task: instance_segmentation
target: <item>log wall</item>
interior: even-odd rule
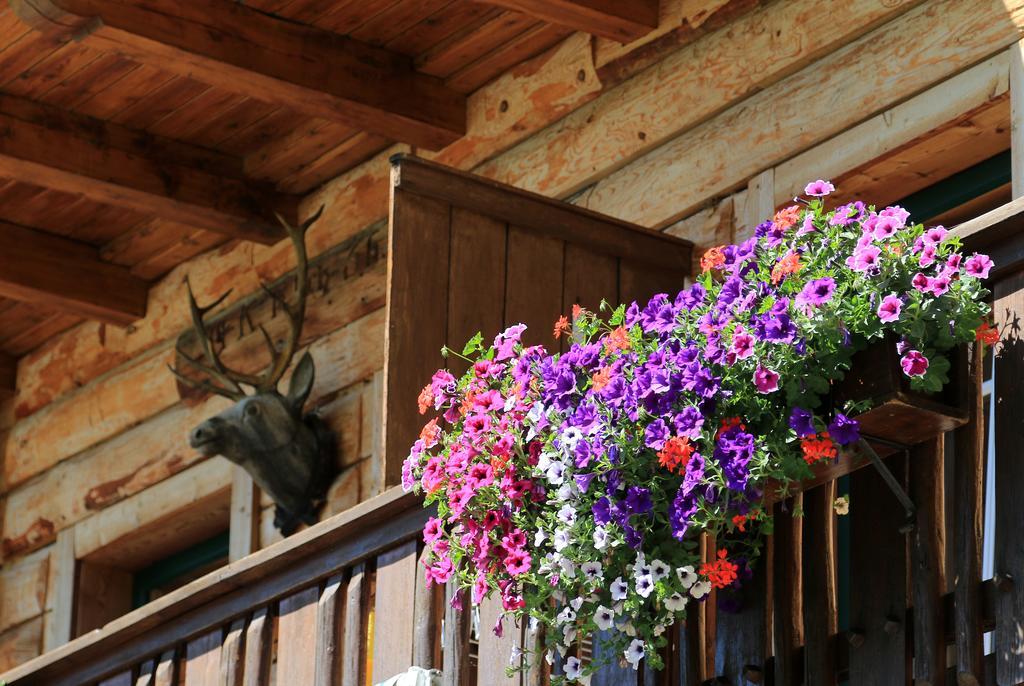
[[[832,177],[843,192],[886,203],[1010,147],[1010,61],[1006,50],[1024,34],[1024,2],[1016,0],[854,0],[823,4],[818,0],[689,2],[664,0],[663,25],[652,36],[624,47],[578,35],[485,86],[470,97],[468,134],[430,159],[692,240],[700,249],[746,236],[754,222],[791,197],[809,178]],[[261,280],[271,282],[295,268],[290,246],[232,243],[187,262],[152,287],[147,317],[125,330],[88,322],[53,339],[19,361],[17,394],[0,405],[0,447],[4,454],[2,564],[0,572],[0,670],[68,640],[68,565],[77,558],[115,559],[117,549],[132,549],[132,531],[154,531],[177,518],[179,544],[231,525],[234,541],[247,536],[250,551],[273,543],[272,511],[222,459],[204,461],[186,446],[187,430],[223,406],[221,399],[183,398],[165,366],[174,359],[174,344],[190,325],[182,281],[187,274],[201,303],[211,301],[230,287],[229,307],[253,305]],[[305,335],[319,375],[311,400],[341,437],[340,474],[331,490],[327,514],[345,509],[384,490],[381,442],[386,244],[380,240],[389,205],[389,156],[408,149],[400,145],[327,183],[304,201],[304,215],[324,204],[326,213],[309,235],[310,253],[340,267],[311,302]],[[134,556],[135,565],[155,553],[143,549]],[[355,249],[348,263],[336,251]]]

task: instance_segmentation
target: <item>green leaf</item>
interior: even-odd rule
[[[479,351],[482,350],[483,337],[481,332],[477,332],[465,345],[462,351],[462,355],[467,356]]]

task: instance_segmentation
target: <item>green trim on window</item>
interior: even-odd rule
[[[897,203],[910,212],[913,221],[924,222],[1011,182],[1011,152],[1007,150],[904,198]]]
[[[191,572],[228,556],[229,544],[229,532],[225,532],[158,561],[136,572],[133,576],[132,603],[133,610],[148,603],[151,592]]]

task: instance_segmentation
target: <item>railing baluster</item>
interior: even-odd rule
[[[315,663],[315,686],[333,686],[338,682],[337,675],[339,660],[340,638],[340,619],[342,612],[343,594],[342,587],[343,581],[341,575],[329,578],[317,604]]]
[[[266,686],[269,682],[271,658],[272,621],[267,608],[263,607],[256,611],[253,615],[246,630],[244,656],[244,671],[243,686]]]
[[[134,686],[153,686],[154,671],[156,666],[154,660],[149,660],[142,664],[139,669],[138,675],[135,680]]]
[[[427,584],[426,575],[426,567],[422,564],[417,564],[417,573],[415,590],[413,664],[428,669],[440,666],[440,610],[441,600],[439,587]],[[427,553],[425,548],[420,555],[420,561]]]
[[[961,686],[980,686],[983,676],[983,636],[978,588],[981,580],[983,531],[983,516],[982,499],[985,469],[984,401],[982,390],[984,350],[979,342],[968,349],[971,380],[967,385],[970,422],[955,431],[954,487],[955,591],[955,635],[957,662],[957,679]]]
[[[314,681],[317,634],[317,608],[319,597],[319,587],[313,587],[281,599],[279,606],[277,663],[276,667],[277,683],[312,684]]]
[[[417,542],[413,540],[378,555],[376,579],[373,648],[373,672],[370,683],[378,683],[406,671],[411,665],[414,628],[413,615],[415,600],[415,583],[417,575]]]
[[[803,494],[796,494],[784,510],[781,503],[775,506],[773,546],[773,617],[775,686],[800,686],[802,670],[797,661],[796,647],[803,642],[802,587],[801,583],[803,518],[795,516],[794,511],[803,507]]]
[[[362,686],[365,667],[365,643],[367,600],[364,565],[360,563],[353,568],[345,592],[345,605],[342,629],[341,676],[341,686]]]
[[[187,686],[219,686],[220,678],[220,661],[223,632],[219,629],[215,629],[189,642],[186,651],[187,660],[186,665],[185,679]]]
[[[99,686],[132,686],[132,675],[130,671],[128,671],[106,679],[100,682]]]
[[[916,525],[911,535],[911,571],[913,598],[914,683],[923,686],[942,683],[945,671],[946,656],[942,599],[944,580],[943,566],[944,544],[944,465],[943,452],[944,436],[941,435],[912,448],[910,460],[910,495],[916,507]]]
[[[836,482],[832,481],[807,491],[804,495],[805,525],[803,535],[803,558],[802,562],[804,639],[804,683],[825,686],[833,686],[836,682],[836,665],[834,645],[831,638],[837,632],[837,607],[835,553],[835,516],[833,506],[836,495]]]
[[[446,595],[443,660],[444,666],[442,678],[442,686],[463,686],[468,678],[468,659],[470,618],[468,597],[464,599],[467,612],[461,612],[452,607],[453,586],[450,582],[446,587]]]
[[[477,683],[509,686],[519,683],[519,678],[506,678],[506,668],[509,664],[513,643],[519,641],[519,628],[511,621],[505,620],[503,637],[499,638],[492,632],[501,610],[500,596],[496,593],[483,601],[480,607],[480,631],[478,645]]]
[[[244,620],[237,620],[232,623],[224,640],[221,653],[221,686],[240,686],[243,669],[244,630],[245,626]]]

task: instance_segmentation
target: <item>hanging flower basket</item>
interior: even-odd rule
[[[522,325],[510,327],[486,347],[479,334],[460,352],[472,365],[460,379],[440,369],[418,397],[421,412],[434,411],[404,465],[403,485],[423,492],[439,513],[425,527],[427,579],[459,587],[454,603],[466,605],[498,593],[506,614],[497,625],[527,617],[544,626],[545,646],[524,652],[520,667],[540,659],[564,661],[565,680],[584,681],[601,664],[581,664],[576,647],[584,636],[599,632],[619,661],[637,667],[642,659],[658,670],[667,629],[714,588],[735,587],[755,563],[772,520],[765,501],[805,484],[864,437],[885,449],[916,443],[964,421],[957,361],[963,342],[992,338],[981,282],[993,265],[986,255],[961,256],[958,241],[941,227],[907,226],[907,213],[896,206],[877,211],[857,201],[829,211],[823,201],[832,185],[819,180],[805,189],[811,199],[778,212],[742,244],[711,249],[702,260],[702,274],[684,291],[610,309],[602,317],[579,308],[556,323],[554,335],[572,337],[565,354],[521,345]],[[715,535],[719,551],[711,563],[699,558],[699,536],[706,532]]]

